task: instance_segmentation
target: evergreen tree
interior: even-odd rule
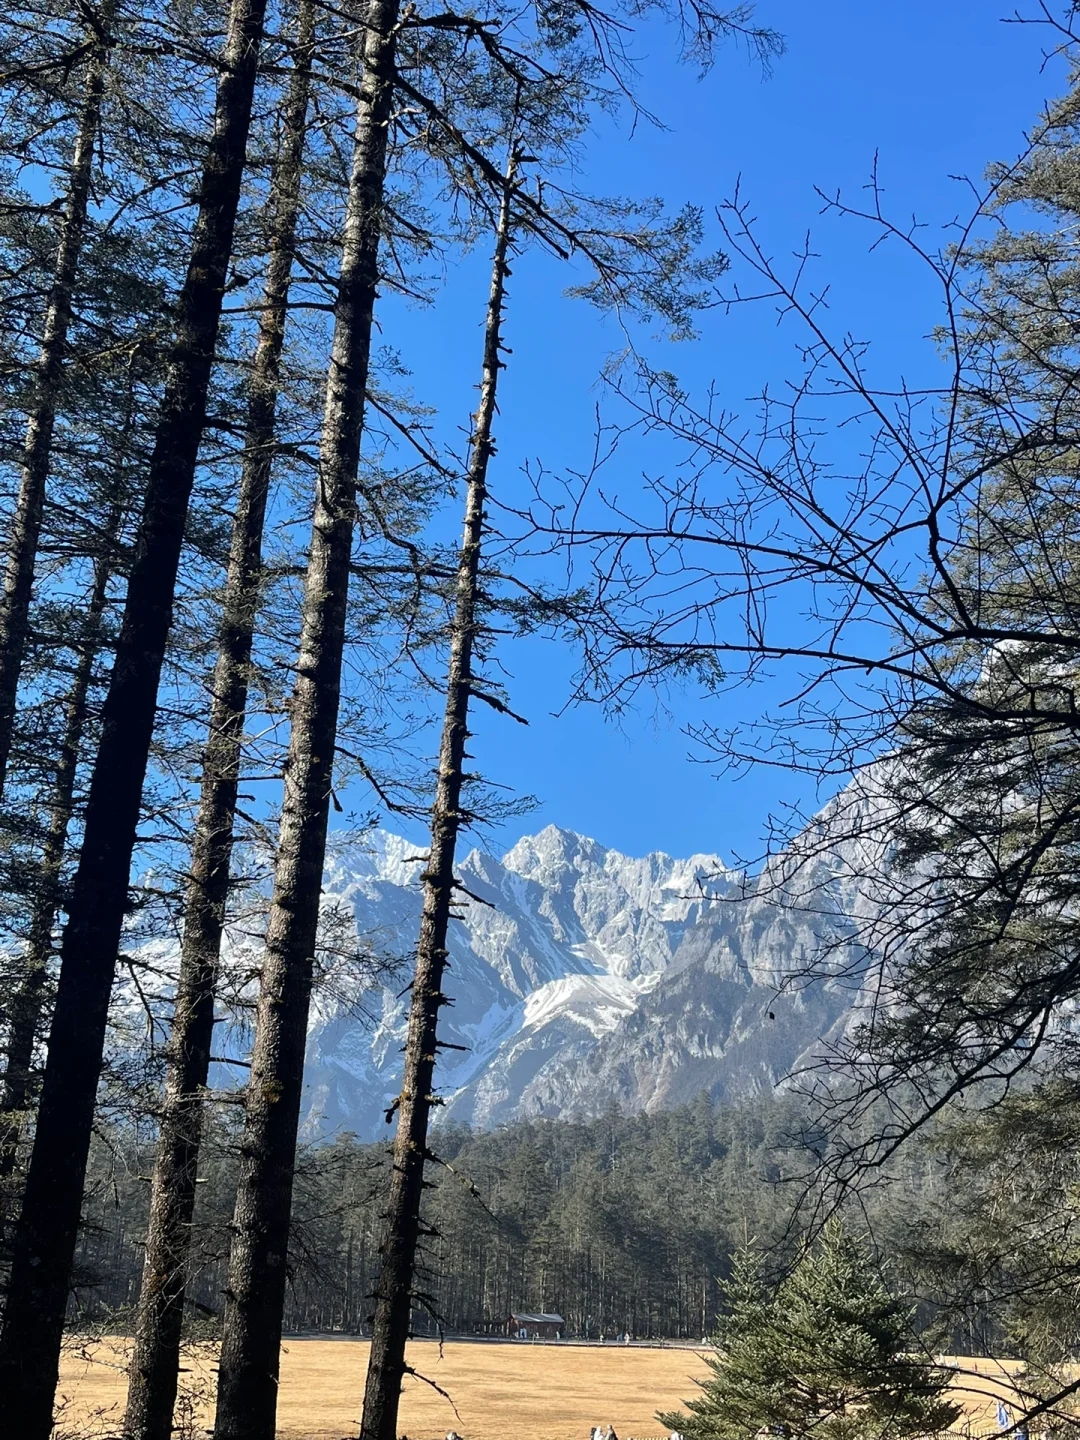
[[[768,387],[759,444],[748,445],[745,416],[693,404],[668,375],[643,375],[645,397],[626,388],[643,433],[655,425],[688,442],[694,480],[653,486],[662,521],[613,529],[606,505],[595,529],[577,504],[566,550],[589,554],[596,599],[583,690],[617,705],[651,677],[696,674],[706,691],[731,684],[740,668],[791,664],[797,700],[743,729],[699,728],[706,751],[722,761],[779,763],[820,776],[858,778],[766,875],[776,904],[819,914],[818,865],[845,871],[859,909],[825,929],[802,978],[858,975],[866,994],[887,995],[829,1054],[856,1084],[820,1090],[835,1128],[859,1131],[829,1159],[842,1182],[871,1170],[958,1095],[986,1085],[988,1094],[1039,1068],[1075,1075],[1075,1030],[1063,1021],[1080,995],[1077,873],[1080,856],[1080,651],[1078,325],[1080,307],[1080,84],[1075,73],[1069,94],[1047,112],[1018,163],[995,168],[959,245],[936,253],[875,207],[855,218],[905,245],[942,288],[942,375],[925,399],[867,378],[862,341],[827,333],[817,309],[821,292],[768,259],[741,200],[724,212],[731,247],[757,286],[808,332],[805,372],[782,403]],[[652,548],[677,528],[678,565],[692,577],[673,603],[668,587],[671,552],[657,565]],[[857,448],[844,441],[827,457],[818,405],[825,392],[836,402],[825,430],[835,436],[868,426]],[[787,624],[796,609],[774,603],[783,592],[807,598],[808,628]],[[869,1127],[867,1101],[903,1095],[892,1114]]]
[[[388,1204],[361,1432],[374,1440],[392,1440],[396,1433],[401,1382],[408,1369],[405,1354],[413,1302],[417,1243],[422,1232],[421,1215],[430,1113],[434,1103],[434,1079],[439,1013],[446,1000],[441,987],[448,958],[447,934],[456,895],[454,868],[459,831],[469,815],[462,796],[467,784],[466,752],[470,698],[478,692],[477,642],[481,629],[481,551],[485,531],[488,463],[495,449],[493,431],[502,343],[503,311],[513,224],[511,204],[516,171],[516,154],[512,150],[500,207],[485,327],[480,400],[470,444],[463,537],[459,555],[444,718],[431,823],[431,843],[424,875],[424,906],[412,985],[412,997]]]
[[[17,688],[27,637],[27,626],[56,415],[56,406],[72,312],[72,294],[87,226],[94,154],[110,47],[108,32],[112,19],[109,5],[96,14],[87,6],[88,55],[84,97],[80,113],[54,273],[44,317],[40,355],[27,427],[19,495],[9,529],[0,610],[0,792],[6,775],[15,720]]]
[[[371,0],[358,43],[362,67],[321,440],[317,492],[305,580],[300,645],[290,712],[290,742],[260,989],[237,1192],[215,1417],[215,1440],[267,1440],[274,1435],[287,1249],[306,1037],[337,738],[359,466],[378,278],[378,255],[385,193],[399,15],[398,0]]]
[[[291,81],[282,117],[282,136],[271,191],[274,214],[258,341],[251,378],[245,448],[232,537],[187,899],[164,1103],[162,1107],[134,1353],[131,1364],[125,1434],[133,1440],[169,1440],[176,1395],[187,1263],[201,1138],[203,1095],[209,1073],[219,964],[228,893],[250,668],[262,570],[263,533],[275,447],[276,411],[298,216],[316,20],[311,0],[300,0],[295,14],[296,40]]]
[[[793,1440],[896,1440],[940,1434],[958,1417],[960,1408],[946,1400],[947,1373],[907,1351],[912,1344],[911,1311],[887,1291],[861,1244],[834,1220],[787,1278],[770,1294],[749,1254],[744,1251],[725,1290],[730,1309],[718,1329],[715,1355],[707,1360],[713,1376],[702,1384],[703,1395],[688,1403],[688,1414],[673,1412],[660,1416],[662,1422],[692,1440],[751,1440],[764,1431]]]
[[[128,903],[128,881],[186,519],[194,479],[243,174],[265,10],[264,0],[237,0],[230,6],[213,132],[207,147],[187,280],[178,302],[175,332],[120,635],[87,805],[82,850],[72,887],[37,1127],[18,1228],[0,1346],[0,1414],[17,1433],[44,1438],[51,1433],[61,1344],[119,940]]]
[[[1080,521],[1077,316],[1080,311],[1080,83],[1075,73],[1068,95],[1050,107],[1020,164],[994,167],[993,234],[954,255],[964,287],[956,299],[967,373],[958,408],[956,478],[963,499],[944,563],[930,586],[924,651],[890,720],[896,759],[873,784],[888,829],[883,913],[866,934],[893,1002],[871,1021],[851,1031],[841,1057],[859,1075],[859,1092],[891,1096],[914,1082],[922,1102],[843,1154],[848,1170],[893,1149],[956,1096],[983,1084],[993,1088],[1027,1073],[1075,1075],[1075,1041],[1061,1019],[1080,993],[1077,953],[1077,863],[1080,858],[1080,747],[1078,737],[1080,590],[1076,538]]]

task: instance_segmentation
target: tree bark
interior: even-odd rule
[[[377,283],[377,265],[393,92],[398,0],[372,0],[366,13],[362,75],[329,369],[296,680],[291,701],[291,727],[276,864],[257,1011],[228,1277],[215,1428],[215,1440],[272,1440],[275,1428],[278,1371],[295,1151],[339,705],[358,467]]]
[[[208,1078],[214,1026],[214,1006],[228,894],[252,648],[262,572],[262,540],[274,453],[276,415],[300,195],[314,43],[313,0],[299,0],[293,66],[271,196],[271,238],[260,325],[250,382],[245,445],[225,588],[220,643],[213,679],[209,726],[191,858],[179,971],[155,1164],[124,1428],[125,1440],[170,1440],[177,1389],[188,1259],[202,1129],[203,1094]]]
[[[72,890],[34,1144],[20,1218],[0,1346],[0,1419],[23,1440],[48,1440],[61,1343],[116,958],[128,899],[129,875],[185,525],[201,435],[241,187],[266,0],[233,0],[187,275],[177,306],[177,321],[112,676],[103,711],[102,734],[90,784],[82,848]]]
[[[64,712],[64,728],[53,785],[48,822],[34,894],[24,959],[25,973],[13,999],[3,1085],[0,1094],[0,1238],[4,1232],[10,1204],[5,1192],[14,1172],[25,1115],[30,1098],[34,1046],[40,1030],[50,961],[53,953],[53,930],[61,899],[62,872],[70,824],[74,811],[74,794],[95,661],[102,649],[99,628],[107,599],[108,584],[114,572],[113,546],[119,526],[120,508],[115,507],[103,537],[106,549],[96,558],[84,621],[86,637],[80,646]]]
[[[23,661],[60,384],[72,311],[73,289],[86,230],[94,149],[99,127],[108,57],[107,27],[111,24],[111,8],[95,32],[102,37],[91,53],[69,179],[67,202],[49,291],[23,449],[19,489],[9,531],[0,596],[0,795],[4,788],[14,728],[18,685]]]
[[[494,448],[492,432],[500,367],[501,331],[511,227],[510,200],[514,161],[510,163],[500,210],[486,320],[480,400],[471,441],[462,546],[459,553],[444,719],[431,823],[429,860],[423,875],[424,899],[415,966],[387,1212],[361,1428],[361,1440],[396,1440],[398,1408],[410,1325],[416,1252],[420,1233],[424,1169],[430,1153],[427,1145],[440,1008],[447,1002],[441,987],[447,962],[447,933],[453,901],[456,844],[463,817],[461,806],[470,699],[475,690],[473,659],[478,629],[479,569],[485,522],[488,464]]]

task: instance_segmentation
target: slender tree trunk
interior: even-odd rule
[[[291,731],[271,907],[268,922],[235,1207],[218,1390],[215,1440],[273,1440],[287,1251],[306,1034],[333,771],[355,510],[355,495],[377,282],[377,260],[385,184],[387,144],[392,105],[398,0],[371,0],[366,15],[362,73],[322,435],[296,680],[291,701]]]
[[[29,613],[60,385],[72,312],[72,294],[87,223],[94,148],[99,126],[108,56],[107,41],[100,42],[91,53],[70,174],[66,208],[47,303],[21,463],[20,483],[7,543],[0,594],[0,795],[4,788],[14,728],[18,685],[25,651]],[[111,9],[102,15],[102,26],[111,25]]]
[[[473,432],[466,494],[464,530],[457,571],[455,612],[452,622],[445,711],[431,824],[431,847],[423,878],[424,894],[390,1182],[386,1237],[383,1243],[361,1429],[362,1440],[395,1440],[410,1318],[425,1163],[429,1157],[427,1141],[440,1009],[447,1002],[441,987],[447,962],[447,932],[454,896],[455,849],[463,818],[461,806],[470,698],[474,691],[473,655],[478,629],[479,567],[484,530],[488,463],[494,447],[492,433],[500,363],[501,331],[510,231],[511,161],[499,217],[486,322],[480,401]]]
[[[100,626],[107,599],[108,584],[115,570],[112,549],[119,526],[120,508],[116,507],[105,530],[105,548],[96,561],[84,619],[85,637],[80,647],[64,711],[64,729],[54,778],[49,817],[37,878],[24,959],[25,973],[12,1002],[6,1064],[0,1098],[0,1237],[5,1229],[9,1203],[5,1193],[15,1168],[25,1112],[30,1098],[34,1046],[41,1026],[49,964],[53,951],[53,930],[61,898],[62,870],[74,805],[74,794],[95,661],[101,650]]]
[[[299,0],[294,61],[272,191],[272,230],[260,328],[251,376],[245,446],[225,589],[220,645],[213,679],[209,729],[192,850],[179,972],[153,1181],[124,1430],[126,1440],[170,1440],[177,1387],[188,1259],[202,1129],[203,1094],[208,1078],[214,1026],[214,1004],[227,902],[252,648],[262,569],[262,540],[274,451],[276,413],[301,186],[314,35],[313,0]]]
[[[90,784],[82,848],[72,890],[34,1144],[20,1219],[0,1346],[0,1421],[22,1440],[48,1440],[61,1342],[116,958],[128,896],[129,873],[155,716],[157,689],[170,625],[186,516],[193,482],[241,187],[266,0],[233,0],[188,272],[179,300],[176,338],[169,365],[114,667],[103,711],[102,734]]]
[[[75,806],[75,791],[95,663],[103,649],[102,621],[108,597],[108,586],[116,571],[116,547],[125,513],[123,485],[118,472],[96,555],[82,624],[84,637],[77,649],[77,658],[64,711],[64,727],[54,776],[46,832],[31,909],[24,960],[25,975],[10,1006],[11,1016],[4,1076],[0,1099],[0,1238],[4,1233],[12,1204],[4,1194],[15,1168],[25,1113],[30,1101],[33,1052],[41,1027],[56,918],[62,903],[62,873]],[[124,436],[130,438],[135,416],[135,391],[130,386],[124,413]]]

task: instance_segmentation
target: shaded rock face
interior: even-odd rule
[[[848,1019],[855,994],[840,981],[798,983],[799,965],[818,948],[840,902],[835,875],[814,873],[815,906],[806,912],[775,904],[771,885],[751,886],[714,856],[630,858],[579,835],[552,826],[520,841],[500,860],[475,850],[461,862],[462,918],[451,925],[448,991],[453,1003],[443,1011],[442,1039],[452,1046],[441,1053],[436,1077],[445,1103],[441,1116],[485,1128],[528,1115],[591,1116],[616,1103],[628,1113],[677,1105],[702,1092],[732,1097],[775,1085]],[[406,972],[380,987],[340,978],[317,994],[309,1036],[304,1132],[312,1138],[350,1130],[366,1140],[386,1133],[383,1114],[396,1094],[408,1004]],[[365,845],[332,849],[326,869],[324,909],[348,918],[362,944],[407,963],[415,942],[420,909],[419,851],[396,836],[378,831]]]

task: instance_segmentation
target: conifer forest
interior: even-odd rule
[[[750,195],[737,178],[754,122],[699,141],[709,202],[634,188],[635,143],[666,130],[665,95],[734,83],[780,107],[804,34],[790,0],[561,0],[548,4],[344,0],[13,0],[0,23],[0,1436],[50,1440],[64,1355],[91,1336],[123,1337],[127,1368],[110,1436],[162,1440],[182,1432],[178,1396],[190,1344],[214,1345],[213,1440],[275,1440],[282,1337],[332,1333],[366,1340],[355,1388],[360,1440],[396,1440],[411,1337],[506,1339],[513,1315],[537,1313],[567,1341],[680,1340],[714,1348],[699,1401],[656,1420],[687,1440],[916,1440],[961,1424],[935,1355],[998,1357],[1023,1364],[1026,1387],[1000,1431],[1056,1439],[1080,1424],[1080,3],[1036,0],[984,18],[1016,35],[1016,94],[1037,93],[1008,154],[983,143],[946,216],[915,217],[894,203],[870,135],[860,189],[809,176],[796,248],[769,230],[787,192]],[[643,713],[701,776],[723,850],[726,784],[756,804],[757,858],[631,861],[579,836],[575,860],[486,861],[520,837],[556,771],[588,793],[632,732],[622,803],[629,825],[658,756],[633,728]],[[538,741],[535,709],[609,727],[594,754]],[[580,385],[585,328],[539,339],[540,317],[572,312],[604,349]],[[384,869],[334,884],[334,856],[379,854]],[[857,238],[858,264],[815,242],[816,223]],[[908,288],[917,334],[903,355],[889,349]],[[391,888],[386,831],[408,839]],[[347,1113],[359,1086],[380,1128]],[[985,0],[951,0],[973,29]],[[821,33],[855,10],[829,0]],[[523,414],[541,453],[516,443]]]

